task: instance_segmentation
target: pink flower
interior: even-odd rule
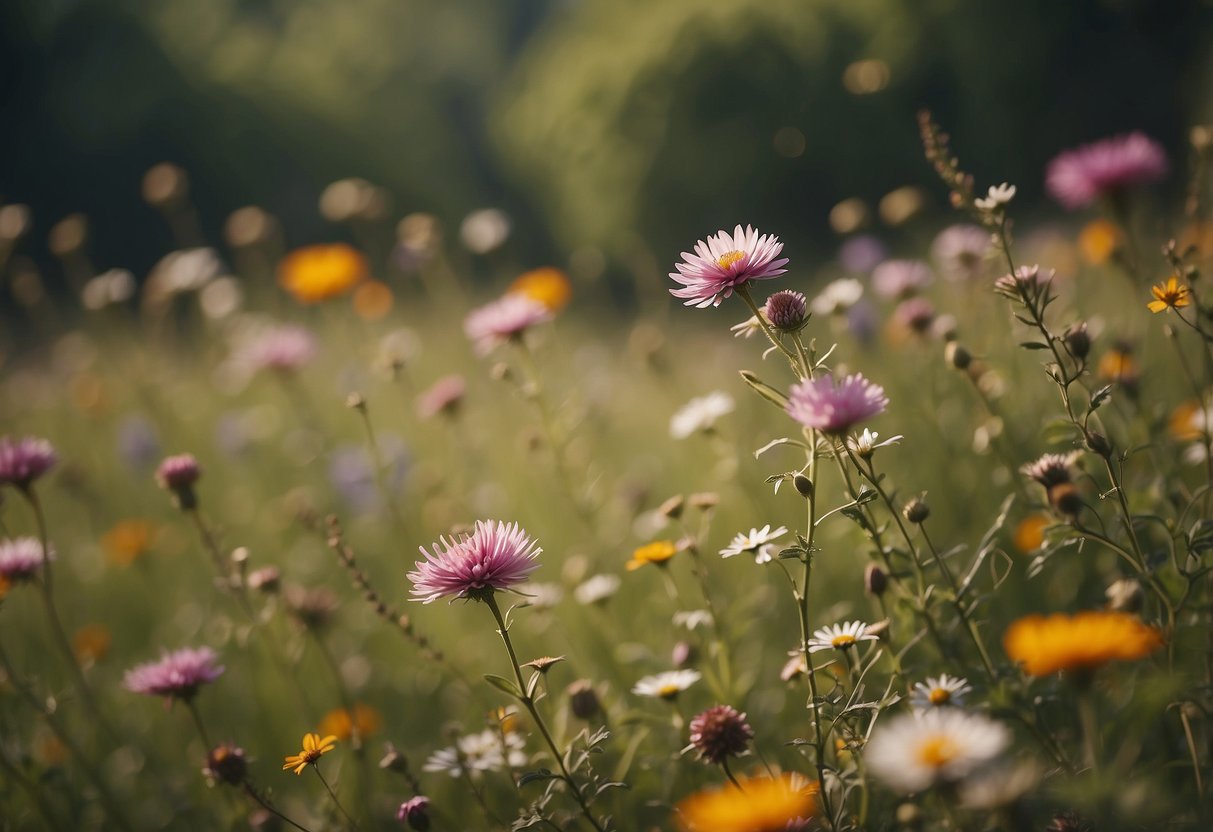
[[[39,540],[29,537],[21,537],[0,542],[0,577],[13,584],[31,580],[43,563],[42,545]],[[47,548],[46,558],[52,561],[55,557],[54,549]]]
[[[886,298],[904,298],[913,295],[931,283],[933,276],[929,267],[924,262],[913,260],[888,260],[876,267],[871,276],[871,284],[874,291],[879,295]]]
[[[477,353],[484,355],[509,339],[520,337],[529,327],[551,320],[552,312],[541,303],[525,295],[519,294],[508,294],[469,313],[464,322],[464,332],[475,344]]]
[[[954,225],[945,229],[936,236],[931,246],[931,254],[942,275],[948,280],[955,281],[972,278],[981,272],[987,254],[992,248],[990,232],[978,226],[970,225]]]
[[[185,648],[166,654],[158,661],[143,664],[127,671],[124,678],[124,686],[132,692],[149,695],[157,695],[187,700],[195,696],[202,685],[215,681],[225,670],[216,664],[217,656],[209,647],[195,648]]]
[[[809,427],[829,433],[843,433],[856,424],[883,412],[889,404],[883,388],[870,382],[861,373],[845,377],[837,384],[832,376],[823,376],[796,384],[790,389],[787,411],[795,420]]]
[[[685,305],[698,307],[717,306],[736,289],[742,287],[751,280],[767,279],[786,273],[784,266],[789,262],[787,258],[776,259],[784,247],[776,235],[759,235],[758,231],[749,226],[744,229],[738,224],[732,235],[722,229],[716,236],[696,242],[694,255],[686,251],[681,254],[683,261],[674,265],[677,271],[668,275],[684,288],[669,290],[673,296],[686,299]]]
[[[191,487],[199,478],[201,474],[201,469],[195,457],[191,454],[186,453],[165,458],[158,468],[155,476],[157,481],[162,488],[175,491]]]
[[[407,824],[412,830],[428,830],[430,826],[429,810],[431,802],[429,798],[422,795],[418,795],[402,803],[398,809],[396,817],[399,822]]]
[[[11,484],[24,489],[53,467],[57,462],[57,455],[51,443],[44,439],[29,437],[15,439],[6,436],[0,439],[0,485]]]
[[[456,411],[465,394],[466,386],[463,376],[455,375],[448,375],[439,379],[417,397],[416,408],[418,416],[422,419],[428,419],[440,414],[451,415]]]
[[[318,350],[317,339],[308,329],[299,326],[288,325],[271,328],[261,333],[244,345],[239,354],[239,360],[255,372],[265,370],[280,372],[294,372],[311,362]]]
[[[449,542],[444,536],[432,546],[433,552],[427,552],[423,546],[418,549],[426,560],[416,562],[417,571],[407,573],[414,586],[412,590],[413,599],[429,603],[443,596],[478,598],[523,582],[538,565],[535,560],[542,551],[517,523],[509,524],[491,521],[477,521],[473,533]]]
[[[1069,209],[1079,208],[1133,185],[1147,184],[1160,180],[1168,171],[1168,162],[1165,152],[1161,146],[1140,131],[1092,143],[1060,154],[1049,163],[1046,175],[1046,186],[1051,195]]]

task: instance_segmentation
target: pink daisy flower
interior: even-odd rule
[[[296,371],[312,361],[318,350],[317,338],[308,330],[300,326],[286,325],[271,328],[261,333],[244,345],[239,354],[238,359],[254,372],[266,370],[288,373]]]
[[[418,547],[425,560],[416,562],[416,571],[407,574],[414,585],[412,591],[413,599],[429,603],[443,596],[482,598],[497,590],[503,590],[523,582],[538,565],[535,560],[542,551],[517,523],[509,524],[492,521],[477,521],[473,532],[457,540],[442,538],[432,546],[433,552],[427,552],[424,547]]]
[[[29,537],[21,537],[0,542],[0,577],[13,584],[31,580],[43,564],[42,546],[39,540]],[[49,547],[46,554],[49,561],[55,559],[55,551]]]
[[[156,480],[162,488],[175,491],[191,487],[199,478],[201,474],[201,468],[193,454],[186,453],[165,458],[161,463],[155,475]]]
[[[1069,209],[1076,209],[1131,186],[1156,182],[1164,177],[1168,169],[1166,153],[1159,144],[1139,131],[1107,139],[1061,153],[1049,163],[1046,175],[1046,186],[1051,195]]]
[[[464,332],[475,344],[477,353],[484,355],[508,340],[519,337],[532,326],[549,321],[552,317],[551,311],[541,303],[525,295],[519,294],[508,294],[497,300],[476,309],[467,315],[464,322]]]
[[[829,433],[843,433],[856,424],[883,412],[889,403],[882,387],[869,381],[860,373],[846,377],[837,383],[832,376],[823,376],[793,385],[789,392],[787,411],[795,420],[809,427]]]
[[[933,278],[932,272],[926,263],[915,260],[888,260],[876,267],[871,276],[872,289],[877,294],[886,298],[905,298],[913,295],[931,283]]]
[[[674,265],[677,271],[668,275],[683,288],[669,290],[673,296],[685,299],[685,305],[698,307],[717,306],[735,290],[752,280],[767,279],[786,273],[787,258],[777,258],[783,247],[776,235],[760,235],[755,228],[737,225],[732,235],[722,229],[715,236],[696,243],[694,254],[687,252],[680,254],[684,261]]]
[[[430,419],[440,414],[453,415],[457,410],[465,394],[466,385],[463,377],[458,375],[449,375],[441,378],[418,396],[416,402],[416,412],[421,419]]]
[[[7,436],[0,439],[0,485],[11,484],[20,488],[26,488],[35,480],[52,468],[57,462],[57,455],[51,443],[44,439],[29,437],[15,439]]]
[[[217,665],[217,654],[208,647],[198,648],[184,648],[164,655],[160,660],[139,665],[127,671],[124,677],[124,686],[132,692],[188,700],[194,697],[202,685],[215,681],[224,671],[224,667]]]

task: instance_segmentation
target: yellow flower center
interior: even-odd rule
[[[831,642],[832,646],[837,649],[845,649],[856,643],[856,639],[854,636],[847,634],[842,634],[834,637]]]
[[[940,705],[945,704],[951,700],[951,694],[948,690],[938,687],[931,690],[928,695],[928,699],[932,705]]]
[[[669,683],[662,686],[658,691],[658,697],[665,699],[669,699],[678,695],[681,691],[680,685]]]
[[[313,763],[321,757],[323,752],[319,748],[311,750],[303,751],[300,756],[300,761],[308,763]]]
[[[945,736],[934,736],[928,738],[920,744],[917,750],[917,756],[920,762],[933,768],[942,768],[958,756],[961,748],[950,738]]]
[[[722,269],[727,269],[745,257],[745,255],[742,251],[733,250],[724,254],[719,257],[717,262]]]

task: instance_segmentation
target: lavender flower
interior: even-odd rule
[[[776,235],[760,235],[755,228],[737,225],[732,235],[722,229],[715,236],[696,242],[694,253],[682,252],[683,262],[675,264],[676,271],[668,275],[683,288],[669,290],[673,296],[685,299],[685,305],[698,307],[717,306],[737,289],[743,287],[751,280],[770,279],[786,272],[787,258],[777,258],[783,247]]]
[[[875,293],[886,298],[905,298],[913,295],[931,283],[932,274],[927,264],[916,260],[889,260],[876,267],[871,276],[872,287]]]
[[[936,312],[934,307],[927,299],[920,297],[912,297],[901,302],[895,309],[893,313],[894,320],[903,327],[919,334],[926,333],[936,318]]]
[[[244,344],[236,359],[254,373],[266,370],[283,373],[295,372],[313,360],[318,350],[317,338],[308,330],[299,326],[286,325],[273,327],[262,332]]]
[[[478,354],[485,355],[508,340],[519,337],[532,326],[552,320],[552,313],[547,307],[533,299],[521,294],[509,294],[469,313],[464,322],[464,331],[467,337],[474,342]]]
[[[768,297],[765,304],[764,313],[767,319],[775,329],[788,332],[800,329],[806,321],[806,298],[802,293],[790,290],[783,290]]]
[[[224,671],[224,667],[216,665],[217,655],[209,647],[197,648],[185,648],[166,654],[158,661],[141,664],[125,673],[123,685],[132,692],[149,695],[158,695],[187,701],[195,696],[202,685],[215,681]]]
[[[428,797],[418,795],[402,803],[398,809],[396,817],[399,822],[408,824],[409,828],[423,832],[430,828],[429,809],[431,801]]]
[[[737,756],[745,752],[748,744],[754,737],[753,730],[746,720],[746,715],[727,705],[717,705],[695,716],[690,723],[690,743],[702,760],[714,764],[724,763],[729,756]]]
[[[1046,186],[1051,195],[1066,207],[1072,210],[1086,206],[1100,198],[1114,195],[1131,186],[1155,182],[1164,177],[1168,169],[1167,157],[1161,146],[1141,132],[1135,132],[1086,145],[1060,154],[1049,163],[1046,175]]]
[[[30,537],[22,537],[0,541],[0,577],[9,583],[15,584],[31,580],[43,564],[43,553],[40,541]],[[51,560],[55,559],[55,551],[49,547],[46,552],[46,559]]]
[[[948,227],[938,234],[931,245],[931,256],[943,277],[951,281],[956,281],[975,278],[980,272],[986,257],[992,247],[990,233],[979,226],[962,224]]]
[[[787,411],[792,418],[808,427],[834,434],[843,433],[856,424],[883,412],[889,404],[883,388],[869,381],[861,374],[854,374],[837,383],[832,376],[822,376],[793,385],[789,392]]]
[[[535,561],[542,550],[517,523],[509,524],[491,521],[477,521],[473,533],[456,540],[447,540],[444,536],[432,545],[432,554],[423,547],[418,548],[425,560],[416,562],[416,571],[407,574],[414,585],[412,591],[413,599],[429,603],[443,596],[451,596],[478,599],[524,582],[529,574],[539,566]]]
[[[158,467],[155,477],[161,487],[167,490],[178,491],[191,487],[199,478],[202,470],[193,454],[186,453],[165,458]]]
[[[862,234],[846,240],[840,247],[838,253],[838,259],[843,268],[851,272],[862,273],[868,273],[887,256],[887,250],[877,237],[870,235]]]
[[[9,484],[25,489],[54,466],[57,462],[57,454],[49,441],[40,438],[28,437],[16,439],[7,436],[0,438],[0,485]]]
[[[463,377],[458,375],[448,375],[439,379],[417,397],[416,410],[418,417],[422,419],[429,419],[439,415],[452,416],[456,414],[465,395],[466,385]]]
[[[161,448],[154,425],[141,415],[133,414],[124,418],[118,427],[116,441],[118,452],[125,463],[132,468],[146,471],[161,453]]]

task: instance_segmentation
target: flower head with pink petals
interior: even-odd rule
[[[672,295],[685,300],[685,305],[698,307],[719,306],[722,301],[751,280],[768,279],[785,273],[788,258],[777,258],[783,247],[776,235],[761,235],[753,227],[737,225],[733,233],[721,230],[716,235],[696,243],[694,253],[682,252],[683,260],[675,265],[676,271],[668,275],[683,287],[669,290]]]

